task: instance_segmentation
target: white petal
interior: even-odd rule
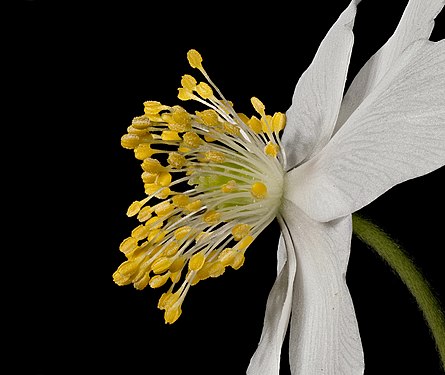
[[[326,147],[317,156],[301,166],[287,173],[284,196],[291,200],[313,218],[320,221],[328,221],[351,213],[366,205],[398,183],[429,173],[445,164],[445,40],[435,43],[423,40],[411,45],[373,91],[334,136]]]
[[[335,124],[343,95],[345,82],[350,59],[353,42],[353,36],[352,29],[356,12],[356,6],[359,0],[353,0],[331,28],[321,43],[311,64],[299,79],[294,92],[292,104],[286,113],[287,119],[287,124],[283,133],[282,141],[285,148],[288,170],[320,150],[330,138]]]
[[[344,98],[340,111],[336,126],[336,131],[340,128],[351,114],[380,81],[401,55],[404,50],[412,43],[421,39],[429,39],[434,25],[434,19],[438,15],[445,4],[445,0],[411,0],[407,5],[395,32],[382,48],[373,56],[368,61],[359,72],[350,85]]]
[[[279,375],[281,349],[285,335],[287,330],[292,303],[292,292],[296,269],[295,253],[289,232],[285,226],[282,226],[282,234],[280,237],[278,254],[279,268],[278,275],[269,295],[267,303],[263,329],[258,347],[251,360],[247,371],[247,375]],[[281,254],[284,252],[288,253],[286,257]],[[285,257],[288,261],[283,262]]]
[[[328,223],[315,222],[290,202],[284,203],[283,216],[291,234],[297,257],[297,273],[295,281],[290,328],[289,354],[291,373],[295,375],[353,375],[364,374],[364,356],[358,326],[352,301],[346,284],[345,277],[349,258],[352,229],[351,215]]]

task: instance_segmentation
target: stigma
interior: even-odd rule
[[[278,213],[282,200],[285,157],[280,140],[280,135],[286,124],[285,114],[278,112],[273,115],[266,115],[264,104],[257,98],[252,98],[251,102],[256,114],[250,117],[235,111],[232,103],[226,100],[203,68],[201,55],[195,50],[190,50],[187,55],[190,66],[199,70],[206,80],[199,83],[192,75],[183,75],[177,97],[183,101],[193,100],[202,104],[204,109],[190,114],[181,105],[168,106],[156,101],[144,101],[144,113],[134,119],[121,140],[122,148],[133,150],[135,157],[141,164],[141,176],[145,193],[143,198],[131,204],[127,212],[128,216],[137,218],[139,224],[120,245],[120,250],[127,258],[113,274],[114,281],[119,285],[133,284],[136,289],[159,288],[168,284],[167,290],[160,297],[158,307],[164,311],[165,322],[171,324],[179,318],[183,301],[190,288],[203,280],[220,276],[229,268],[237,270],[244,264],[246,250],[255,239],[274,219]]]

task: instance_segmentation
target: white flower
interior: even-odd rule
[[[366,205],[397,184],[433,171],[445,164],[445,41],[434,43],[428,40],[433,27],[433,20],[445,4],[443,0],[410,0],[394,36],[364,65],[343,97],[353,40],[352,31],[358,0],[353,0],[332,27],[321,44],[312,63],[298,81],[291,106],[285,114],[266,115],[263,103],[255,97],[251,102],[258,115],[250,117],[236,112],[207,75],[200,55],[195,49],[188,52],[190,66],[199,69],[209,84],[184,74],[178,96],[182,100],[195,100],[210,108],[190,114],[182,106],[168,106],[152,100],[144,103],[144,115],[135,118],[122,139],[122,146],[133,150],[141,165],[146,196],[130,206],[127,215],[136,216],[140,223],[120,246],[127,259],[112,276],[118,285],[133,284],[137,289],[161,287],[171,281],[169,289],[160,298],[158,308],[165,310],[165,323],[173,323],[179,318],[183,301],[190,288],[202,280],[219,276],[228,268],[238,269],[243,265],[246,249],[269,223],[277,217],[282,228],[278,249],[277,279],[269,295],[260,342],[247,370],[248,375],[278,375],[282,343],[290,323],[289,357],[292,374],[311,375],[319,374],[342,375],[362,374],[364,370],[363,351],[352,301],[345,282],[352,232],[351,214]]]
[[[292,104],[287,113],[287,124],[282,139],[287,159],[283,204],[281,211],[282,221],[282,234],[279,245],[278,277],[268,299],[263,331],[258,348],[251,361],[248,371],[251,375],[278,374],[281,345],[290,319],[290,366],[292,374],[312,375],[319,374],[362,374],[364,370],[363,351],[353,305],[344,280],[350,251],[351,228],[351,214],[371,202],[387,190],[404,181],[429,173],[445,164],[445,41],[433,42],[428,40],[434,25],[433,21],[444,5],[444,0],[410,0],[396,30],[390,39],[362,68],[343,97],[343,93],[353,42],[352,29],[358,1],[353,0],[332,27],[321,44],[312,63],[297,83]]]

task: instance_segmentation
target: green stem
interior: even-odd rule
[[[353,232],[358,238],[378,253],[399,276],[414,297],[430,329],[442,362],[442,366],[445,372],[445,316],[438,300],[433,293],[428,283],[403,249],[397,244],[384,232],[374,224],[354,213],[353,218]]]

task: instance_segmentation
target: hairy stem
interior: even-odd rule
[[[356,236],[380,255],[384,260],[399,276],[414,297],[429,327],[442,362],[442,367],[445,372],[445,316],[438,300],[432,291],[428,283],[413,262],[402,248],[396,243],[384,232],[374,224],[360,216],[353,214],[353,231]]]

